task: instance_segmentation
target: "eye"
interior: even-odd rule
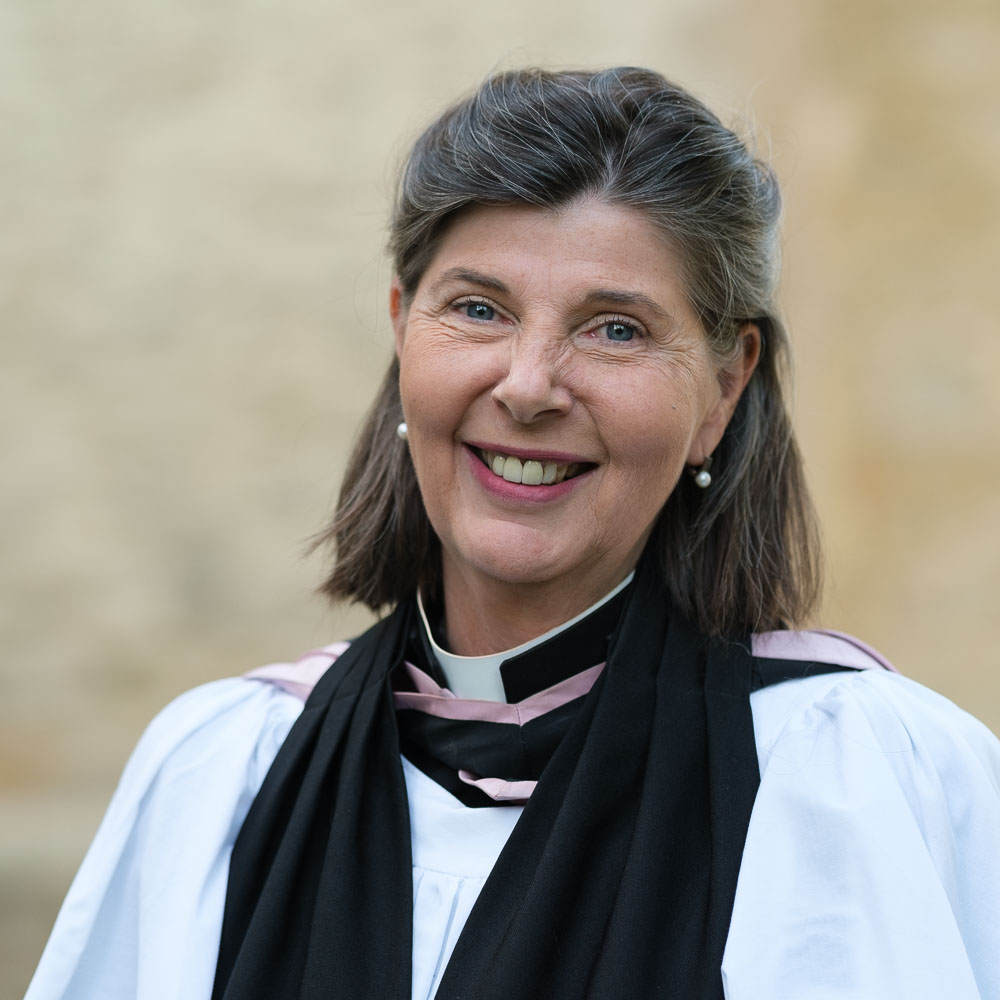
[[[631,324],[621,321],[614,320],[606,322],[603,326],[608,340],[616,342],[627,342],[632,340],[639,332],[637,327]]]
[[[460,308],[468,318],[479,321],[490,321],[494,319],[496,315],[495,309],[491,306],[483,302],[474,301],[461,304]]]

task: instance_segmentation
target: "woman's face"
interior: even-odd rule
[[[677,263],[649,222],[637,211],[586,198],[555,211],[526,206],[473,208],[460,216],[446,232],[408,307],[394,282],[390,303],[401,369],[400,388],[412,456],[428,516],[441,541],[446,585],[566,583],[573,591],[596,600],[633,568],[658,514],[686,465],[700,465],[716,446],[757,357],[756,330],[746,328],[743,361],[721,378],[701,327],[686,298]]]

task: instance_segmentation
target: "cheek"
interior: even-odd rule
[[[448,368],[418,341],[408,339],[400,360],[400,394],[407,421],[410,427],[411,445],[419,446],[420,441],[427,436],[437,434],[450,418],[451,405],[456,397],[453,387],[448,384],[446,374]]]
[[[645,508],[658,510],[666,501],[683,471],[689,447],[688,437],[675,427],[667,428],[661,426],[649,428],[649,437],[633,454],[630,464],[633,486],[638,502]]]
[[[695,432],[697,412],[686,399],[681,399],[675,394],[676,402],[658,406],[632,407],[626,412],[620,407],[616,412],[614,421],[604,421],[606,440],[615,475],[609,478],[607,489],[609,502],[635,511],[637,515],[652,517],[666,501],[683,472]],[[648,388],[645,394],[633,397],[650,401]]]
[[[658,381],[652,385],[648,383],[620,386],[613,399],[607,402],[598,419],[610,453],[617,453],[625,464],[633,469],[638,476],[653,478],[662,474],[665,468],[681,468],[700,422],[701,409],[697,395],[684,383],[665,386]]]
[[[470,377],[474,370],[467,357],[431,338],[414,337],[407,340],[400,361],[400,392],[405,418],[409,428],[409,446],[419,485],[433,523],[456,497],[455,491],[460,485],[460,463],[465,459],[457,444],[481,394],[474,379]]]
[[[489,374],[482,351],[456,345],[441,334],[419,328],[408,334],[400,360],[400,391],[404,406],[409,413],[419,414],[436,423],[459,416],[487,387]]]

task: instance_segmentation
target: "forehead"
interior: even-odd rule
[[[659,229],[638,210],[586,197],[555,209],[521,205],[471,207],[454,220],[445,232],[419,284],[418,291],[436,288],[464,270],[491,277],[510,292],[543,295],[553,300],[587,294],[596,288],[645,294],[675,313],[687,300],[684,278],[676,252],[668,245]]]

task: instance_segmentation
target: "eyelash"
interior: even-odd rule
[[[606,337],[606,343],[630,343],[634,339],[644,339],[647,335],[646,330],[638,323],[628,317],[617,315],[610,315],[589,327],[588,332],[596,331],[614,325],[625,327],[633,331],[633,337],[625,341],[616,341]],[[452,302],[452,308],[458,311],[463,311],[471,306],[480,305],[493,310],[494,314],[490,319],[480,319],[464,314],[464,318],[468,319],[474,323],[489,323],[498,318],[506,318],[506,314],[490,300],[484,297],[474,296],[467,296]]]
[[[606,317],[602,317],[599,322],[593,325],[590,329],[594,331],[600,330],[612,326],[620,326],[628,329],[633,332],[633,336],[625,341],[617,341],[613,340],[609,337],[605,339],[610,343],[629,343],[635,340],[641,340],[647,336],[645,329],[640,324],[633,320],[623,316],[614,315]]]
[[[479,319],[465,314],[464,317],[475,323],[484,323],[493,322],[499,316],[503,316],[502,311],[492,302],[488,298],[473,296],[466,296],[452,303],[452,308],[458,311],[463,311],[471,306],[481,305],[492,310],[495,315],[489,319]]]

